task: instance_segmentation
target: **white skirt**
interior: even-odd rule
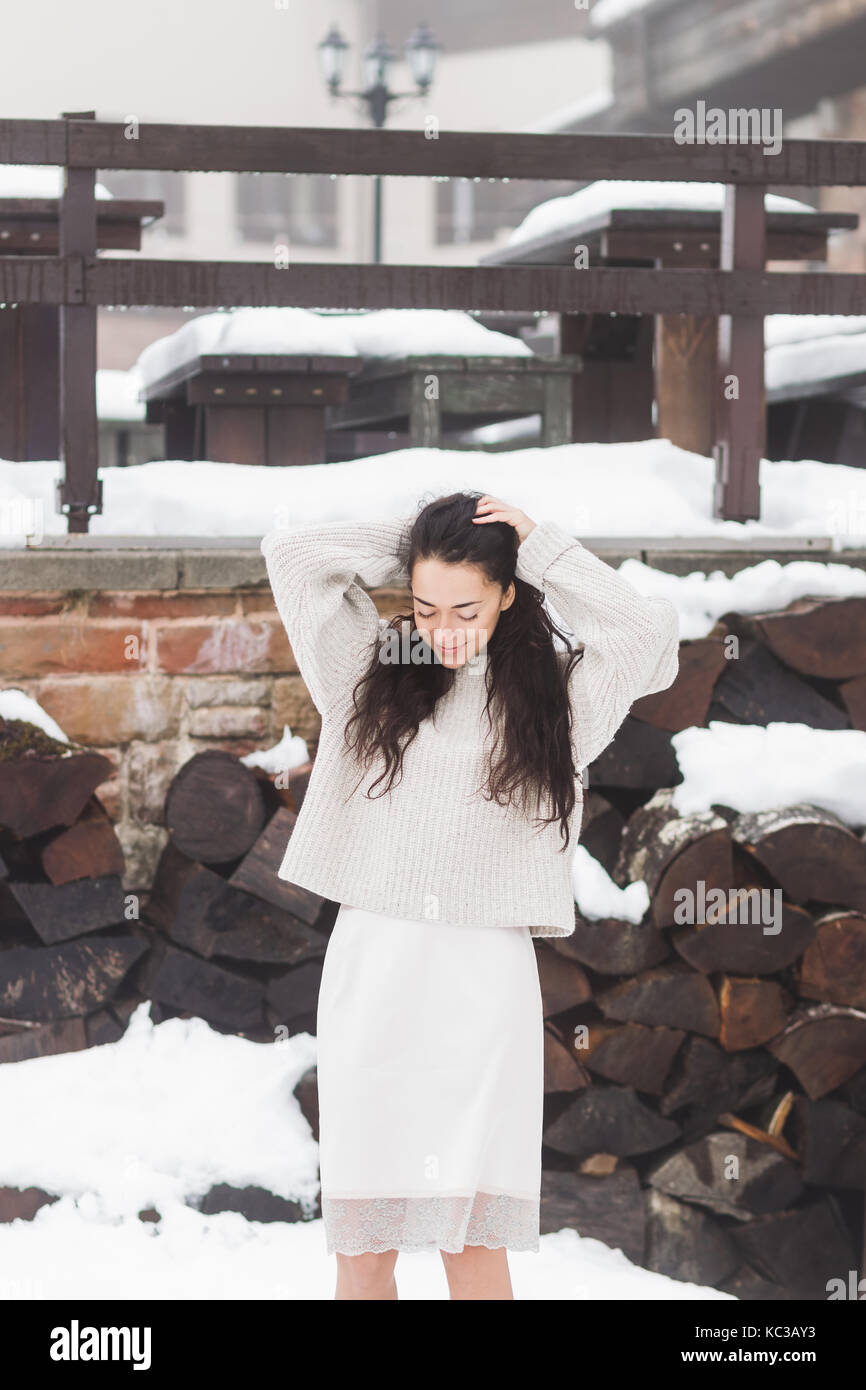
[[[325,953],[317,1013],[317,1060],[321,1197],[327,1252],[460,1251],[466,1245],[538,1251],[543,1093],[543,1022],[541,992],[530,928],[473,926],[398,918],[342,905]]]

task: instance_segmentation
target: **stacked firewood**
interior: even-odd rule
[[[748,617],[726,614],[706,639],[681,644],[679,678],[669,690],[637,702],[609,749],[591,766],[581,841],[620,887],[642,879],[651,905],[642,922],[577,919],[573,937],[539,943],[538,958],[545,1012],[546,1081],[541,1230],[573,1226],[653,1270],[750,1299],[828,1298],[834,1290],[852,1288],[851,1270],[862,1272],[866,1170],[866,838],[820,807],[802,803],[744,815],[725,805],[685,816],[673,810],[673,788],[682,780],[670,742],[672,733],[713,720],[762,725],[781,720],[827,729],[866,728],[866,599],[797,602],[784,612]]]
[[[290,770],[281,786],[228,753],[211,750],[192,757],[169,786],[165,814],[169,837],[148,898],[123,890],[124,851],[95,790],[115,772],[108,757],[56,741],[28,722],[0,719],[0,1063],[103,1043],[120,1037],[137,1002],[150,998],[152,1019],[199,1016],[218,1029],[270,1042],[281,1027],[286,1034],[314,1030],[321,961],[338,905],[277,878],[277,869],[303,800],[311,764]]]
[[[111,821],[94,792],[115,770],[107,757],[58,742],[29,722],[0,719],[0,1063],[77,1049],[121,1035],[129,1014],[118,1000],[125,978],[148,949],[123,888],[124,855]]]
[[[230,753],[211,750],[195,755],[176,775],[166,796],[165,819],[170,838],[160,858],[145,916],[152,950],[137,982],[153,1002],[150,1015],[157,1020],[177,1014],[200,1016],[220,1031],[238,1033],[260,1042],[315,1029],[318,989],[329,930],[340,906],[279,878],[277,872],[300,809],[312,766],[309,762],[275,778],[247,767]]]

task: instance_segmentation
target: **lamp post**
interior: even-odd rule
[[[381,33],[366,48],[363,55],[364,89],[360,91],[345,91],[342,86],[344,75],[346,54],[350,46],[335,24],[318,47],[323,75],[333,99],[344,97],[359,100],[375,128],[384,128],[391,103],[397,99],[424,97],[432,87],[437,51],[441,47],[426,23],[422,21],[405,44],[406,59],[416,86],[416,92],[391,92],[389,84],[389,71],[397,56]],[[378,265],[382,260],[382,176],[374,175],[374,216],[373,261]]]

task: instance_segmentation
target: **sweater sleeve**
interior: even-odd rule
[[[570,681],[575,762],[583,770],[604,751],[623,722],[633,702],[645,695],[669,688],[679,669],[679,621],[676,607],[665,598],[644,596],[618,573],[555,523],[539,522],[517,549],[517,575],[546,594],[554,608],[584,647],[583,657],[573,666]]]
[[[286,630],[297,665],[316,708],[322,714],[360,677],[367,664],[381,621],[373,601],[356,581],[356,575],[368,587],[409,582],[403,563],[410,522],[399,518],[360,522],[342,521],[266,533],[260,545],[279,616]]]

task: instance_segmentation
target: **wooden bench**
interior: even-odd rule
[[[338,406],[347,400],[350,375],[361,367],[360,357],[277,354],[200,354],[146,387],[147,420],[165,425],[165,454],[167,458],[281,466],[326,462],[325,415],[327,406]]]
[[[542,416],[542,445],[555,446],[572,441],[572,382],[583,366],[579,356],[457,356],[431,355],[369,360],[349,383],[347,402],[328,408],[329,457],[354,457],[350,435],[356,432],[394,432],[398,437],[385,447],[423,446],[440,448],[447,433],[534,414]]]
[[[720,388],[717,350],[718,320],[714,317],[678,314],[650,316],[591,314],[562,314],[560,344],[564,352],[578,352],[584,357],[584,371],[573,379],[573,440],[583,442],[619,442],[661,436],[686,449],[710,456],[716,436],[715,420]],[[708,209],[650,208],[624,205],[609,207],[536,238],[496,249],[482,258],[482,265],[575,265],[576,247],[586,247],[588,265],[681,268],[719,267],[721,260],[721,211]],[[767,211],[766,261],[826,261],[828,236],[832,230],[856,228],[860,219],[856,213],[777,211]],[[742,382],[743,395],[752,383]]]

